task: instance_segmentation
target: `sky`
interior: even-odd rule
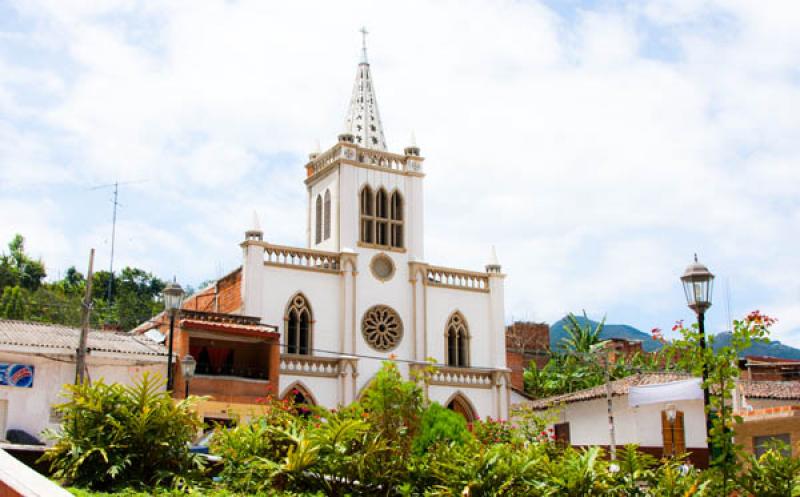
[[[115,267],[137,266],[194,287],[240,265],[243,234],[256,210],[268,242],[304,247],[306,197],[303,166],[310,152],[332,146],[341,130],[360,53],[360,26],[368,28],[369,57],[389,150],[401,152],[413,133],[425,159],[425,227],[427,263],[481,270],[494,244],[506,274],[506,318],[553,322],[569,311],[649,329],[669,330],[677,319],[692,320],[678,279],[695,252],[716,276],[714,304],[707,314],[707,329],[717,331],[755,308],[779,319],[772,336],[800,347],[800,3],[795,1],[620,0],[331,2],[67,0],[0,0],[0,241],[23,233],[30,253],[42,259],[52,280],[72,265],[85,272],[90,247],[97,248],[96,266],[109,266],[112,208],[110,183],[120,181]]]

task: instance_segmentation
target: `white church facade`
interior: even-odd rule
[[[419,148],[410,145],[400,154],[387,152],[366,51],[358,70],[346,121],[346,130],[331,149],[312,155],[305,167],[308,198],[306,248],[295,248],[275,244],[263,234],[255,218],[242,243],[243,257],[235,312],[277,326],[281,342],[279,396],[298,395],[306,401],[332,408],[356,400],[386,359],[396,361],[403,373],[437,364],[425,385],[426,397],[464,414],[468,418],[508,418],[510,387],[505,353],[504,276],[494,254],[484,270],[474,271],[434,266],[426,261],[424,250],[424,170]]]

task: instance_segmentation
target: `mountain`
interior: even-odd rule
[[[747,356],[752,355],[763,356],[767,356],[785,359],[800,359],[800,349],[785,345],[778,341],[771,341],[767,343],[753,343],[742,355]],[[729,344],[731,339],[731,332],[723,332],[716,335],[715,350]]]
[[[661,348],[661,344],[650,335],[639,330],[631,326],[623,324],[612,324],[606,323],[600,335],[600,339],[620,338],[630,340],[637,340],[642,341],[643,349],[648,352],[652,352]],[[550,346],[552,351],[558,351],[562,349],[561,342],[567,335],[564,328],[568,321],[566,316],[550,326]],[[576,319],[584,326],[588,320],[585,317],[576,315]],[[594,329],[599,323],[590,319],[588,321]]]
[[[650,352],[660,349],[661,345],[658,341],[654,340],[651,335],[643,332],[631,326],[623,324],[610,324],[606,323],[600,335],[602,339],[619,338],[630,340],[641,340],[645,351]],[[754,343],[740,355],[745,356],[753,355],[774,357],[786,359],[800,359],[800,350],[777,341],[771,341],[767,343]],[[559,351],[563,348],[560,344],[561,340],[567,336],[564,326],[568,323],[566,316],[550,326],[550,346],[552,351]],[[715,344],[715,349],[729,345],[731,338],[731,332],[723,332],[718,334]],[[583,326],[588,321],[582,316],[575,315],[577,319]],[[597,326],[598,321],[588,320],[592,327]]]

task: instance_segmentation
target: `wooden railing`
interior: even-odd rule
[[[486,273],[475,272],[449,268],[431,266],[427,268],[426,277],[426,282],[428,285],[448,288],[462,289],[485,292],[489,292],[489,279]]]
[[[324,272],[335,273],[339,272],[341,267],[339,254],[334,252],[328,252],[310,249],[296,248],[269,244],[264,242],[258,244],[263,246],[265,251],[264,256],[264,263],[268,265],[304,269]]]
[[[434,370],[430,375],[429,380],[431,385],[441,385],[465,387],[480,388],[491,388],[494,383],[492,371],[467,368],[449,367],[442,367]]]
[[[342,370],[342,359],[334,357],[328,357],[310,356],[290,354],[282,354],[280,360],[280,370],[281,374],[309,376],[336,377]]]

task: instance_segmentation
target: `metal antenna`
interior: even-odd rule
[[[368,61],[367,56],[366,37],[368,33],[366,27],[362,26],[361,30],[360,31],[362,35],[362,63],[366,64]]]
[[[137,181],[130,181],[122,182],[116,181],[112,183],[93,187],[89,190],[94,190],[113,187],[113,197],[112,202],[113,206],[112,217],[112,234],[111,239],[110,262],[109,271],[110,275],[110,279],[107,291],[107,301],[109,305],[113,302],[114,272],[113,270],[114,264],[116,229],[117,211],[117,207],[120,205],[118,201],[119,191],[119,186],[122,185],[140,183],[147,181],[145,180],[139,180]]]

